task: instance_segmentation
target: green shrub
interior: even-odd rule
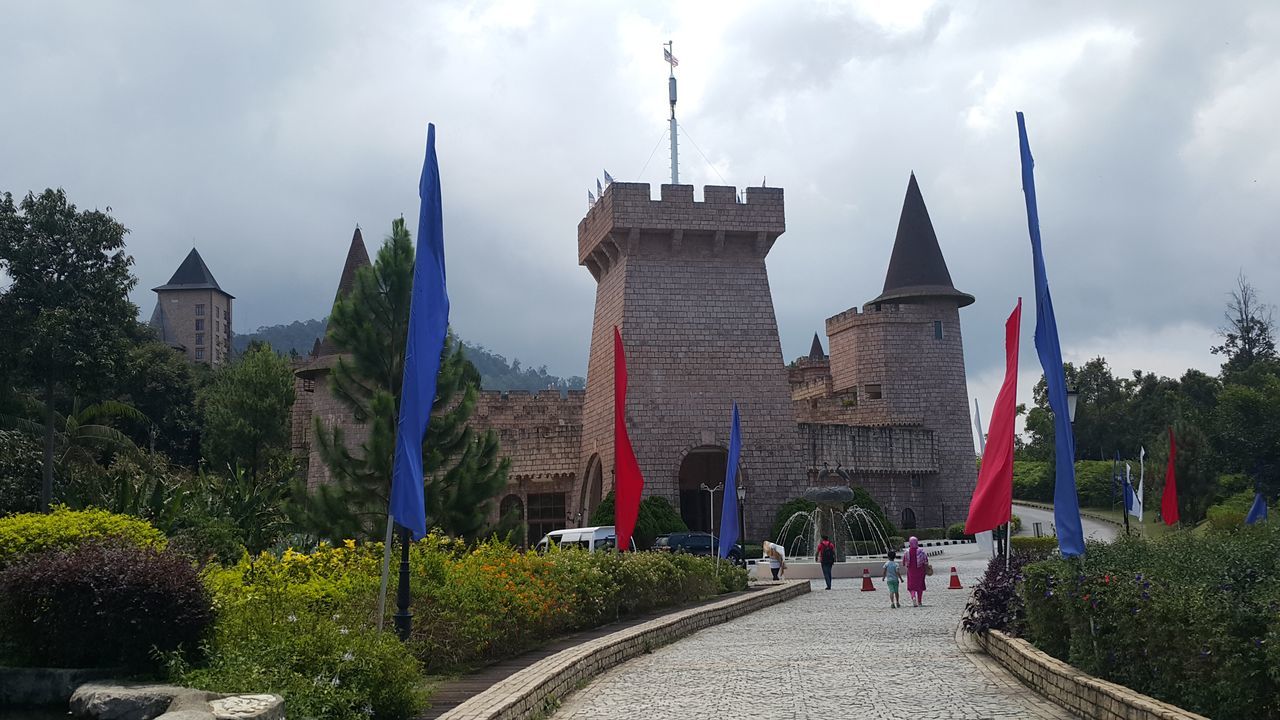
[[[1031,553],[1047,553],[1058,549],[1058,541],[1056,536],[1026,537],[1014,536],[1011,540],[1012,547],[1014,551],[1023,551]]]
[[[974,536],[970,534],[966,534],[964,530],[966,524],[962,523],[956,523],[948,526],[946,533],[946,539],[953,540],[970,540],[974,539]]]
[[[184,685],[224,693],[271,692],[284,696],[291,716],[345,720],[411,717],[426,704],[420,665],[409,650],[390,632],[377,632],[373,625],[378,578],[378,559],[373,549],[323,548],[309,555],[287,552],[280,559],[265,554],[254,558],[246,556],[235,567],[208,571],[205,582],[213,589],[219,610],[207,662],[199,667],[171,658],[170,680]],[[421,614],[417,625],[429,624]]]
[[[913,536],[920,540],[939,540],[947,538],[947,530],[944,528],[919,528],[907,531],[908,537]]]
[[[1015,461],[1013,475],[1014,497],[1018,499],[1043,502],[1052,502],[1054,495],[1054,475],[1049,463],[1042,461]]]
[[[1026,636],[1040,648],[1087,672],[1209,717],[1274,718],[1280,711],[1280,675],[1276,672],[1280,639],[1280,527],[1259,526],[1201,533],[1181,532],[1154,538],[1126,537],[1109,544],[1089,543],[1085,558],[1048,560],[1025,567],[1022,595],[1026,605]]]
[[[26,554],[0,572],[0,635],[9,647],[8,654],[24,664],[59,667],[123,667],[143,670],[153,666],[156,652],[194,652],[213,618],[210,597],[188,559],[177,553],[146,547],[90,543]]]
[[[771,541],[783,545],[790,553],[794,549],[794,554],[801,554],[809,551],[812,537],[804,537],[812,532],[812,527],[808,525],[804,519],[797,519],[787,527],[788,523],[796,513],[805,513],[813,511],[817,506],[815,502],[799,498],[795,498],[783,503],[775,513],[775,519],[768,536]],[[784,537],[784,527],[787,528]]]
[[[25,554],[50,549],[74,547],[90,540],[105,540],[140,547],[163,548],[166,543],[164,535],[147,522],[133,517],[96,510],[73,511],[65,507],[57,507],[50,513],[27,513],[0,518],[0,569]]]
[[[1020,517],[1016,514],[1011,514],[1010,524],[1014,534],[1019,533],[1022,527],[1022,522]]]
[[[654,540],[660,535],[689,530],[679,514],[663,496],[648,496],[641,501],[633,536],[638,549],[645,550],[652,547]],[[614,525],[615,503],[614,496],[611,490],[593,512],[589,521],[592,525],[605,526]]]

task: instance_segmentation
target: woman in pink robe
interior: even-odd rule
[[[914,608],[922,606],[922,595],[926,587],[926,568],[928,564],[928,557],[924,550],[919,547],[918,537],[912,536],[909,540],[909,548],[903,560],[903,565],[907,571],[907,588]]]

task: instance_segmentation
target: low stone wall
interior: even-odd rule
[[[540,715],[552,704],[595,676],[627,660],[702,629],[799,596],[810,592],[810,582],[785,583],[762,589],[756,589],[726,600],[673,613],[564,650],[518,672],[442,715],[440,720],[523,720]]]
[[[1210,720],[1202,716],[1154,699],[1120,685],[1093,677],[1037,649],[1026,641],[993,630],[977,636],[979,644],[1006,669],[1036,691],[1062,706],[1091,720]]]

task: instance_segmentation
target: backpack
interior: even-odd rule
[[[829,544],[823,548],[821,554],[821,562],[824,564],[833,564],[835,561],[835,551],[832,545]]]

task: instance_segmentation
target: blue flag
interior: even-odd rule
[[[1261,492],[1257,492],[1252,506],[1245,519],[1245,523],[1251,525],[1260,520],[1264,521],[1268,519],[1268,510],[1265,498]]]
[[[449,304],[446,289],[440,180],[435,147],[435,127],[429,123],[425,159],[420,182],[420,212],[414,273],[393,470],[389,514],[396,523],[410,531],[415,540],[426,535],[422,446],[436,393],[436,384],[447,331]]]
[[[1069,416],[1065,378],[1057,328],[1048,285],[1040,236],[1033,170],[1034,163],[1029,147],[1023,114],[1018,111],[1017,118],[1020,146],[1022,179],[1027,211],[1029,231],[1032,246],[1037,315],[1035,343],[1046,380],[1050,409],[1054,413],[1056,469],[1054,501],[1054,520],[1061,553],[1067,557],[1083,555],[1085,548],[1074,473],[1074,439]]]
[[[727,557],[739,539],[738,517],[737,476],[741,445],[738,407],[735,400],[732,411],[732,424],[726,470],[726,477],[722,497],[721,529],[718,552],[720,557]]]

